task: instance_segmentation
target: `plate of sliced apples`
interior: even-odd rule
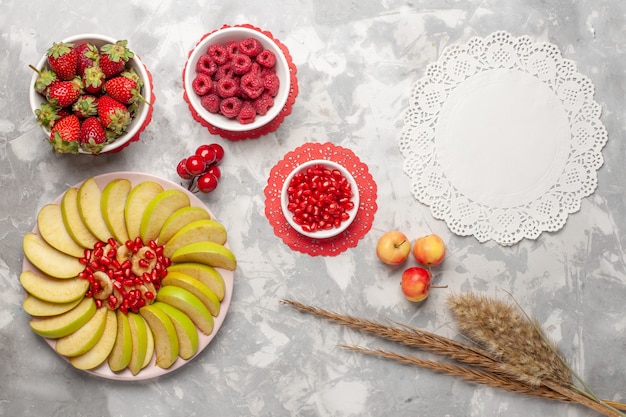
[[[22,308],[31,316],[30,327],[47,342],[49,346],[76,368],[104,378],[119,380],[143,380],[166,374],[188,363],[207,347],[224,322],[231,300],[237,261],[227,242],[227,229],[195,195],[177,184],[148,174],[129,172],[117,172],[89,178],[69,188],[55,200],[41,208],[37,215],[37,225],[23,239],[24,261],[20,281],[26,293]]]

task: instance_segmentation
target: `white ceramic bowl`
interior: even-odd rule
[[[143,102],[139,102],[137,114],[128,127],[126,133],[118,138],[113,142],[104,146],[100,153],[104,153],[113,151],[125,145],[139,133],[144,123],[150,114],[150,106]],[[128,65],[140,76],[144,83],[141,93],[147,102],[151,103],[153,96],[148,72],[146,68],[135,51],[131,48],[134,53],[134,57],[130,59]],[[64,39],[61,41],[77,45],[84,42],[90,42],[99,48],[105,44],[110,43],[114,43],[118,40],[110,37],[98,34],[79,34]],[[30,102],[33,113],[40,107],[41,103],[45,101],[45,97],[35,91],[34,85],[38,75],[34,72],[30,84],[29,96]],[[45,53],[36,66],[39,70],[48,63]],[[51,133],[47,128],[41,127],[48,138]],[[90,154],[80,149],[79,153]]]
[[[240,132],[252,131],[265,125],[274,119],[281,111],[288,99],[290,88],[290,73],[287,60],[277,43],[262,33],[254,29],[243,27],[225,27],[210,34],[200,41],[193,50],[190,55],[183,74],[184,88],[187,94],[190,105],[201,118],[213,126],[225,131]],[[280,83],[279,90],[274,99],[274,104],[265,115],[257,115],[253,123],[242,124],[235,119],[230,119],[220,114],[211,113],[202,107],[200,96],[194,93],[192,83],[196,75],[196,65],[201,55],[207,52],[209,46],[215,44],[225,45],[230,41],[238,42],[250,38],[255,38],[259,40],[264,49],[273,52],[276,57],[275,71]]]
[[[281,191],[281,207],[284,215],[289,224],[299,233],[308,237],[319,239],[327,239],[338,235],[345,231],[351,224],[355,218],[358,211],[359,203],[359,193],[357,184],[353,176],[346,168],[335,162],[327,160],[311,160],[300,165],[291,172],[286,178]],[[346,178],[350,185],[352,190],[354,207],[348,211],[349,218],[341,223],[339,227],[334,227],[330,229],[319,230],[312,232],[304,231],[301,226],[293,220],[293,213],[289,211],[288,206],[289,199],[287,190],[293,178],[297,173],[302,172],[316,165],[322,165],[332,170],[338,170]]]

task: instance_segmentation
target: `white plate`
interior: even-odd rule
[[[173,371],[185,365],[199,355],[209,344],[218,332],[224,321],[231,302],[234,283],[234,275],[233,271],[218,269],[224,280],[226,289],[224,298],[221,303],[220,312],[218,316],[214,318],[214,328],[212,334],[207,336],[198,331],[199,341],[198,353],[186,361],[179,357],[169,369],[163,369],[155,365],[155,356],[153,355],[152,361],[135,376],[127,369],[116,373],[110,369],[106,361],[98,367],[85,372],[101,377],[114,380],[144,380],[160,376]],[[146,181],[153,181],[159,184],[165,189],[178,189],[185,192],[190,198],[191,206],[202,207],[210,213],[212,218],[217,218],[204,203],[194,194],[177,184],[161,178],[147,174],[132,172],[115,172],[93,177],[102,190],[112,179],[121,178],[130,180],[133,186]],[[23,270],[36,269],[25,257],[23,264]],[[55,339],[43,338],[54,351],[56,343]],[[60,204],[63,193],[51,203]],[[36,225],[32,232],[38,233]],[[73,187],[79,187],[82,183],[78,183]],[[63,356],[59,355],[65,360],[68,359]]]

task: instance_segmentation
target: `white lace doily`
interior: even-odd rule
[[[472,38],[466,45],[454,45],[444,50],[438,61],[428,66],[424,77],[413,84],[399,145],[405,159],[404,170],[411,179],[413,195],[430,209],[435,218],[444,220],[453,233],[464,236],[474,235],[479,242],[491,240],[506,246],[515,244],[524,238],[535,239],[544,231],[556,231],[563,227],[569,214],[579,211],[581,199],[593,193],[597,185],[597,171],[603,163],[602,150],[607,140],[607,131],[600,120],[601,108],[593,99],[594,86],[588,78],[578,73],[574,63],[563,58],[555,45],[547,43],[534,43],[526,36],[516,38],[505,32],[496,32],[484,38]]]

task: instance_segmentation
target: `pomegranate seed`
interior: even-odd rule
[[[144,294],[147,299],[152,300],[156,297],[155,296],[152,292],[148,291]]]
[[[102,306],[102,300],[96,299],[95,302],[97,308],[103,307]]]
[[[138,263],[142,268],[145,268],[149,266],[149,262],[144,259],[140,259]]]
[[[114,238],[112,238],[112,237],[108,239],[108,244],[112,247],[116,249],[117,247],[117,243]]]

